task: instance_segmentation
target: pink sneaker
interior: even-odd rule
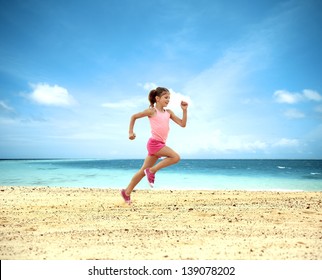
[[[126,203],[130,205],[131,204],[131,200],[130,196],[127,196],[124,189],[121,190],[121,195]]]
[[[149,168],[148,168],[144,170],[144,172],[147,178],[149,184],[152,189],[154,186],[155,174],[150,172]]]

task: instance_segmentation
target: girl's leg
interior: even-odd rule
[[[157,156],[147,156],[141,168],[132,178],[128,186],[125,190],[125,194],[129,197],[131,193],[135,187],[141,180],[144,176],[145,176],[144,171],[146,168],[150,168],[157,162],[158,158]]]
[[[154,166],[150,167],[149,170],[151,173],[155,173],[159,170],[168,166],[178,163],[180,160],[180,156],[173,150],[170,147],[166,146],[159,151],[154,155],[161,157],[167,157]]]

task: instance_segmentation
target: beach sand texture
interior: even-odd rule
[[[118,190],[109,189],[34,187],[4,187],[0,188],[1,207],[0,259],[25,259],[40,260],[44,259],[77,260],[83,259],[150,260],[175,260],[226,259],[296,260],[322,260],[322,192],[259,192],[237,191],[181,191],[159,190],[138,190],[132,194],[133,205],[129,206],[123,202]]]

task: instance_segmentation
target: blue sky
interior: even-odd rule
[[[135,141],[128,140],[128,126],[131,115],[148,107],[147,94],[152,87],[163,86],[171,89],[171,108],[181,117],[180,99],[189,101],[188,124],[184,130],[172,123],[168,144],[185,158],[322,158],[322,4],[319,0],[257,1],[195,0],[144,0],[140,1],[122,0],[87,0],[69,1],[14,0],[1,2],[0,26],[0,158],[144,158],[146,154],[145,144],[150,135],[148,119],[137,120],[135,130],[137,137]]]

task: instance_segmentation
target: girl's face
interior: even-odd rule
[[[170,93],[168,92],[164,92],[161,97],[158,97],[157,95],[156,99],[157,103],[158,103],[163,107],[167,107],[168,103],[169,105],[170,99]]]

